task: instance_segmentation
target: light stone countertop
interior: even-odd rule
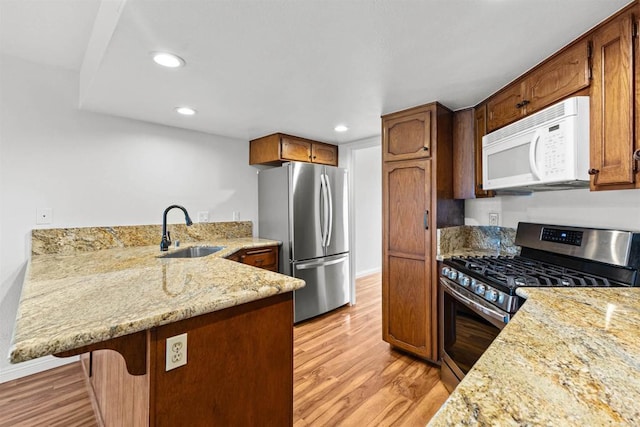
[[[223,258],[241,249],[274,245],[280,242],[249,237],[220,239],[185,244],[181,248],[198,245],[225,246],[223,250],[205,257],[186,259],[161,259],[158,245],[135,247],[114,248],[68,254],[34,255],[28,265],[19,306],[9,358],[12,364],[73,349],[192,317],[298,289],[304,286],[304,281]]]
[[[437,230],[437,260],[439,261],[456,256],[513,256],[519,254],[519,247],[514,242],[516,230],[511,228],[492,226],[456,226],[452,227],[441,228]]]
[[[640,288],[519,288],[517,292],[528,300],[491,345],[430,422],[428,426],[599,426],[603,425],[628,426],[640,426]]]

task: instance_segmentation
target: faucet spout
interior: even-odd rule
[[[162,239],[160,245],[161,251],[167,251],[170,245],[171,245],[170,234],[167,230],[167,215],[170,210],[176,208],[182,210],[185,215],[185,221],[187,226],[191,226],[193,223],[186,209],[179,205],[171,205],[165,209],[163,214],[162,233]]]

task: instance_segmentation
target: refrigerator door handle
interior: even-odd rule
[[[329,201],[327,189],[328,183],[325,174],[321,172],[320,176],[321,184],[321,195],[322,199],[321,214],[321,223],[322,231],[321,229],[322,244],[323,248],[327,246],[328,234],[329,212]]]
[[[331,242],[333,223],[333,196],[329,178],[325,173],[325,181],[328,194],[327,198],[328,200],[328,209],[329,213],[328,218],[328,224],[326,236],[326,241],[325,246],[329,246]]]
[[[311,269],[321,267],[328,266],[336,264],[343,262],[347,259],[347,255],[343,255],[338,258],[331,259],[327,260],[322,260],[307,262],[305,263],[295,264],[295,269],[300,270]]]

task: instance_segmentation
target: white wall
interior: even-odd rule
[[[341,145],[339,149],[340,166],[350,169],[350,204],[351,208],[350,217],[352,226],[350,230],[350,242],[352,250],[351,264],[352,278],[352,295],[351,302],[355,304],[355,277],[372,273],[380,270],[382,254],[381,247],[381,193],[381,136],[375,136]]]
[[[30,229],[35,228],[36,208],[53,208],[53,227],[160,224],[164,208],[173,203],[185,205],[195,222],[198,211],[209,211],[209,221],[231,221],[233,211],[239,211],[241,220],[257,220],[257,170],[248,165],[248,142],[77,110],[78,74],[61,69],[46,67],[3,55],[0,59],[0,382],[52,366],[57,359],[45,358],[37,362],[14,365],[8,364],[7,355],[24,274],[30,251]],[[175,209],[170,215],[170,222],[184,222],[184,216]]]
[[[381,237],[382,233],[381,218],[382,207],[381,170],[381,145],[354,150],[352,154],[354,158],[352,174],[354,179],[354,202],[355,252],[355,275],[358,277],[380,271],[381,267],[382,251]]]
[[[523,221],[567,225],[634,230],[640,230],[640,190],[627,190],[591,192],[587,189],[540,192],[525,196],[498,196],[493,198],[466,200],[465,205],[465,225],[488,225],[489,221],[488,215],[490,211],[500,213],[500,225],[515,228],[518,222]]]

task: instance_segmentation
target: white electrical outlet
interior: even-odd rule
[[[165,372],[187,364],[187,333],[167,338],[166,344]]]
[[[202,211],[198,212],[198,222],[201,223],[207,223],[209,220],[209,215],[208,211]]]
[[[240,212],[238,211],[234,211],[233,214],[233,221],[239,221],[240,219]]]
[[[494,226],[498,226],[499,224],[499,214],[497,213],[489,213],[489,225]]]
[[[37,208],[36,213],[36,224],[51,224],[53,221],[53,217],[52,208]]]

